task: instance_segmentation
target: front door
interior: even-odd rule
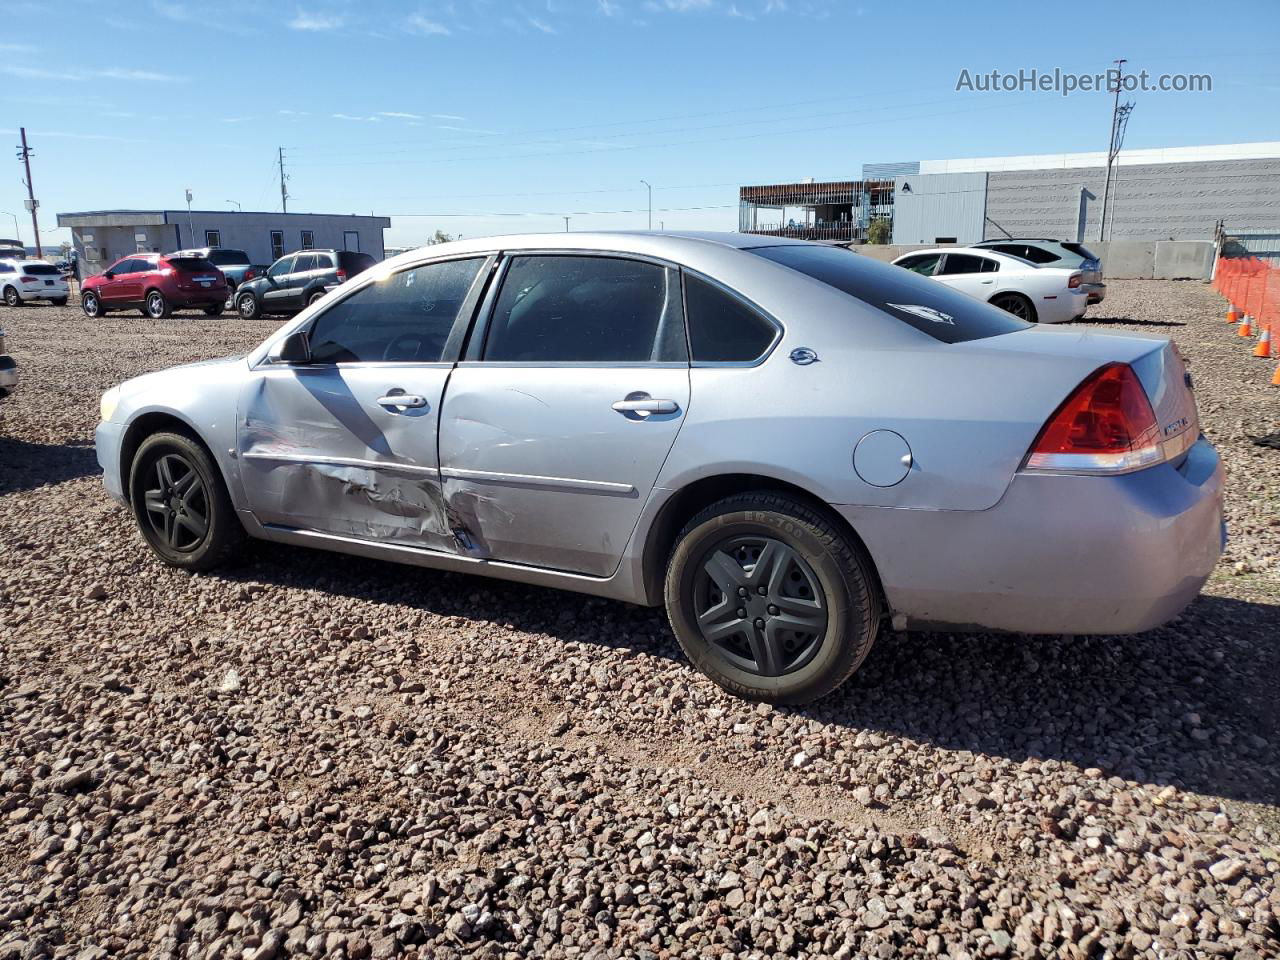
[[[618,256],[516,255],[506,265],[484,335],[450,379],[441,416],[440,461],[445,495],[462,549],[474,556],[604,577],[613,573],[684,419],[689,397],[689,374],[678,271],[656,263]]]
[[[268,282],[262,295],[264,311],[269,312],[277,311],[288,312],[288,307],[290,291],[288,286],[295,262],[297,258],[292,254],[276,261],[269,269],[267,273]]]
[[[262,362],[253,372],[239,400],[238,450],[249,509],[263,523],[452,552],[454,536],[442,502],[437,454],[437,428],[442,399],[453,364],[445,351],[463,304],[481,272],[484,257],[420,265],[367,284],[327,308],[308,324],[312,360],[302,364]]]

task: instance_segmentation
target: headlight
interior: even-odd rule
[[[118,405],[120,392],[118,387],[114,387],[103,394],[100,403],[100,420],[104,422],[109,422],[114,414]]]

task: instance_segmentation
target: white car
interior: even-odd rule
[[[1084,274],[1077,269],[1037,265],[1014,256],[976,248],[959,247],[916,251],[896,258],[892,263],[931,278],[970,296],[985,301],[1029,322],[1056,323],[1077,320],[1085,314],[1088,304],[1088,291],[1084,284]]]
[[[69,297],[69,286],[58,267],[43,260],[11,259],[0,259],[0,299],[10,307],[16,307],[26,302],[38,300],[50,301],[57,306],[66,305]]]

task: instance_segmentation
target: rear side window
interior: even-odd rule
[[[685,297],[692,360],[696,363],[750,363],[762,358],[776,338],[778,331],[775,325],[743,301],[699,277],[685,273]]]
[[[180,271],[193,273],[198,272],[211,272],[217,269],[209,259],[202,257],[175,257],[168,259],[169,264]]]
[[[755,248],[749,252],[791,268],[839,290],[886,313],[941,342],[952,343],[984,338],[1026,329],[1028,325],[1012,315],[936,282],[876,262],[866,257],[815,245],[798,244]]]
[[[299,254],[296,258],[292,273],[299,273],[308,272],[317,269],[316,258],[315,254]]]
[[[484,257],[431,264],[401,271],[365,287],[328,308],[314,322],[308,334],[313,360],[320,363],[369,362],[427,363],[439,361],[461,307],[484,261]]]
[[[511,259],[496,303],[484,351],[484,360],[539,363],[576,362],[589,363],[682,361],[686,359],[678,272],[653,263],[605,257],[559,256],[522,256]]]
[[[977,273],[981,272],[985,258],[973,255],[961,254],[946,254],[942,268],[938,275],[951,275]]]

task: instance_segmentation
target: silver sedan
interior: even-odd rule
[[[304,310],[248,354],[143,375],[104,394],[96,444],[108,492],[132,509],[144,540],[166,564],[204,571],[230,559],[246,536],[571,590],[665,608],[689,660],[725,688],[747,698],[796,704],[829,693],[855,671],[884,627],[1129,634],[1167,622],[1197,595],[1223,547],[1222,472],[1215,449],[1201,436],[1189,376],[1169,340],[1038,327],[907,271],[822,245],[733,234],[580,233],[478,239],[423,248],[391,259]]]

